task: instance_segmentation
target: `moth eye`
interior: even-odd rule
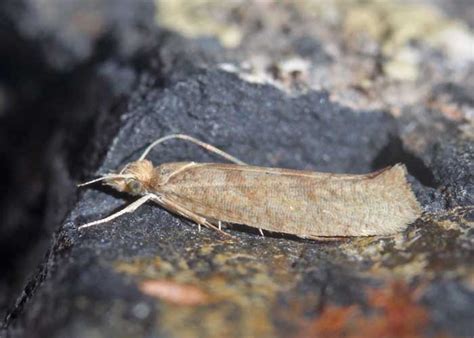
[[[142,188],[142,187],[141,183],[136,180],[131,180],[128,182],[128,186],[132,193],[137,193],[141,192]]]

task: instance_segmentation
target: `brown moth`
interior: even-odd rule
[[[129,163],[117,174],[110,174],[84,184],[101,181],[117,190],[141,197],[124,209],[108,217],[80,226],[83,228],[107,222],[119,216],[133,211],[148,201],[152,201],[171,211],[202,225],[222,232],[221,222],[242,224],[262,230],[290,234],[305,238],[354,236],[390,235],[401,231],[421,215],[421,208],[406,180],[406,170],[404,165],[400,164],[372,173],[360,175],[323,173],[308,171],[249,166],[219,149],[186,135],[177,134],[162,138],[151,144],[137,161]],[[152,163],[144,158],[155,145],[172,138],[186,139],[216,153],[236,164],[183,162],[167,163],[154,167]]]

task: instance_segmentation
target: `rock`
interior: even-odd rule
[[[168,32],[154,32],[156,46],[140,58],[141,73],[138,78],[133,67],[124,69],[111,62],[98,69],[110,75],[117,73],[137,81],[124,81],[125,85],[111,101],[120,103],[118,111],[95,121],[98,132],[88,133],[91,144],[68,166],[56,168],[64,182],[51,202],[52,210],[64,208],[70,210],[61,222],[51,217],[50,227],[59,224],[46,257],[4,320],[4,333],[11,336],[84,337],[179,337],[194,336],[217,337],[298,337],[362,335],[368,337],[408,337],[428,335],[468,335],[474,331],[472,320],[472,240],[473,206],[470,198],[471,186],[472,147],[467,138],[458,134],[458,124],[435,119],[421,106],[423,120],[407,115],[402,119],[381,111],[354,110],[332,101],[330,93],[311,90],[287,93],[270,86],[245,82],[239,75],[220,70],[219,63],[226,58],[226,51],[209,39],[187,40]],[[219,147],[249,164],[335,172],[364,173],[398,162],[406,162],[411,186],[426,212],[402,233],[385,237],[350,238],[333,241],[316,241],[269,233],[263,239],[256,230],[234,225],[224,229],[234,236],[231,240],[205,228],[200,232],[195,224],[155,205],[148,204],[109,223],[79,231],[78,225],[109,215],[133,201],[133,197],[119,194],[99,185],[81,188],[75,201],[71,197],[75,177],[99,175],[114,170],[137,158],[148,144],[159,137],[176,132],[189,134]],[[171,141],[156,148],[149,157],[155,164],[180,160],[221,161],[215,156],[185,142]],[[441,125],[442,137],[433,135],[430,123]]]
[[[0,3],[1,26],[0,31],[0,153],[3,196],[0,201],[0,252],[2,259],[0,266],[0,317],[4,315],[7,306],[11,306],[25,283],[25,278],[32,273],[47,251],[53,231],[65,216],[73,200],[74,187],[70,177],[84,172],[85,166],[95,167],[99,157],[97,151],[92,151],[94,156],[84,155],[92,137],[96,145],[110,141],[94,128],[101,122],[104,128],[114,129],[113,121],[122,111],[121,101],[136,81],[137,73],[132,61],[150,44],[149,38],[155,23],[152,1],[65,1],[7,0]]]
[[[428,221],[419,221],[405,234],[385,239],[357,239],[323,243],[270,234],[263,239],[256,231],[239,229],[229,230],[237,239],[227,239],[209,230],[198,231],[197,226],[154,205],[147,205],[110,223],[80,231],[78,225],[107,215],[134,199],[98,187],[85,189],[57,234],[49,257],[31,284],[31,291],[22,297],[6,322],[12,332],[18,330],[27,336],[39,333],[50,337],[69,336],[185,336],[190,335],[219,336],[252,336],[297,335],[302,329],[298,322],[310,321],[324,304],[333,303],[342,307],[351,304],[364,304],[368,291],[382,287],[381,281],[400,278],[395,271],[410,271],[412,277],[424,272],[423,257],[432,250],[428,240],[420,253],[411,253],[420,265],[404,261],[402,252],[411,252],[408,242],[420,241],[418,231],[429,232]],[[131,96],[129,107],[97,173],[115,170],[137,157],[146,145],[158,137],[175,132],[187,133],[211,143],[249,163],[259,165],[358,173],[370,171],[375,159],[397,133],[397,124],[393,117],[380,112],[356,112],[330,102],[326,93],[312,92],[296,97],[289,97],[273,87],[246,83],[234,75],[211,68],[195,69],[188,77],[173,81],[163,88],[157,86],[151,75],[145,78]],[[216,157],[186,143],[174,141],[160,146],[150,156],[154,163],[185,160],[218,161]],[[160,297],[158,292],[146,293],[140,285],[151,281],[182,293],[191,292],[206,295],[204,303],[193,305]],[[438,237],[438,243],[456,243],[457,234],[448,238]],[[449,332],[450,326],[441,320],[439,324]],[[459,270],[466,263],[455,260]],[[422,309],[428,314],[438,308]]]
[[[354,112],[329,102],[326,93],[313,93],[294,99],[287,97],[272,87],[251,85],[240,80],[235,75],[213,70],[203,70],[184,81],[179,81],[164,89],[148,84],[152,81],[145,81],[132,97],[129,112],[122,117],[124,121],[103,166],[98,170],[102,172],[117,168],[133,157],[147,144],[156,138],[174,132],[188,133],[212,143],[224,149],[250,163],[265,165],[347,172],[365,172],[370,170],[371,160],[387,141],[391,133],[395,133],[395,120],[384,113]],[[71,229],[70,240],[76,248],[78,239],[88,246],[86,238],[99,230],[95,229],[88,233],[79,233],[74,229],[80,223],[111,211],[121,200],[89,190],[73,213],[79,218],[68,225]],[[171,142],[154,153],[152,158],[157,163],[176,160],[191,160],[211,161],[217,158],[186,144]],[[158,208],[151,208],[153,214],[161,215],[159,219],[152,220],[150,224],[165,224],[171,220],[180,221]],[[183,236],[200,236],[187,224],[169,229]],[[113,245],[124,244],[124,249],[138,244],[135,234],[131,233],[127,236],[131,242],[120,241]],[[354,128],[338,134],[337,130],[343,130],[348,120]],[[162,245],[151,241],[146,251]],[[164,235],[152,227],[154,233],[159,237]],[[90,257],[90,252],[81,254],[85,258]],[[108,231],[114,228],[107,226],[101,229]],[[261,97],[266,97],[266,104],[260,101]],[[100,212],[97,206],[105,202]],[[115,257],[123,259],[130,256],[126,255]],[[298,153],[289,149],[299,149]],[[128,222],[125,218],[118,222]]]
[[[434,145],[431,154],[430,160],[436,180],[442,183],[448,207],[452,208],[458,206],[470,206],[474,205],[474,148],[473,141],[469,139],[454,139],[443,139]]]

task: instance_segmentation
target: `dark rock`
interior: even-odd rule
[[[436,179],[442,186],[441,190],[443,191],[448,207],[463,206],[470,206],[474,205],[474,141],[467,139],[458,139],[451,137],[449,138],[444,138],[434,145],[432,150],[429,154],[429,162]]]
[[[471,333],[472,291],[467,287],[472,256],[472,203],[469,197],[472,186],[472,145],[455,134],[456,125],[444,130],[452,141],[441,140],[434,147],[407,148],[403,132],[410,121],[401,121],[381,111],[355,111],[331,101],[327,93],[311,91],[290,95],[267,85],[251,84],[230,73],[215,69],[225,52],[210,40],[189,41],[167,31],[153,37],[158,47],[140,56],[140,77],[133,67],[105,61],[95,70],[106,78],[106,85],[117,75],[124,80],[111,87],[105,86],[112,94],[90,99],[104,111],[82,135],[87,135],[90,143],[87,147],[76,145],[79,155],[72,160],[56,161],[57,192],[51,192],[49,227],[61,224],[54,236],[47,257],[32,278],[5,319],[5,332],[11,336],[86,337],[179,337],[194,336],[217,337],[276,337],[300,336],[308,328],[328,323],[328,308],[342,318],[338,333],[348,329],[351,322],[340,315],[357,311],[357,327],[369,333],[374,321],[389,336],[396,336],[391,320],[403,317],[427,319],[416,326],[409,326],[411,336],[438,333],[453,335]],[[96,176],[120,168],[137,157],[151,141],[169,133],[186,133],[206,141],[251,164],[335,172],[363,173],[399,162],[407,163],[410,184],[427,212],[402,233],[386,237],[341,239],[336,241],[310,241],[268,232],[263,239],[255,229],[229,225],[227,229],[235,238],[229,239],[207,229],[199,232],[196,225],[150,203],[109,223],[78,231],[78,225],[111,214],[134,200],[131,196],[121,195],[99,185],[83,188],[74,202],[72,177],[92,176],[91,169],[97,167]],[[217,157],[183,141],[170,141],[154,150],[149,157],[155,164],[179,160],[220,161]],[[200,304],[187,303],[194,293],[202,296]],[[432,140],[434,136],[425,130],[418,138]],[[320,54],[317,48],[304,52]],[[147,281],[153,288],[143,288]],[[67,217],[59,221],[67,209]]]
[[[247,336],[259,332],[260,336],[295,335],[299,330],[298,320],[314,316],[327,304],[366,306],[365,290],[381,284],[376,278],[361,278],[361,274],[379,259],[362,253],[385,250],[381,257],[397,257],[397,251],[389,239],[321,243],[268,234],[266,238],[259,237],[255,231],[228,230],[239,239],[228,240],[209,230],[198,231],[195,225],[154,205],[145,205],[135,212],[106,224],[82,231],[76,230],[79,224],[110,214],[133,199],[98,187],[85,190],[57,234],[51,254],[32,283],[31,293],[23,296],[6,321],[11,331],[18,330],[27,336],[40,332],[51,337],[66,336],[84,337],[94,334],[101,336],[182,336],[189,335],[222,336]],[[129,108],[98,172],[102,173],[117,169],[138,156],[145,146],[158,137],[175,132],[187,133],[207,141],[252,164],[296,168],[309,168],[322,171],[362,173],[372,170],[383,152],[397,134],[397,122],[382,112],[355,112],[330,102],[325,93],[313,92],[291,98],[271,86],[254,85],[242,81],[235,75],[207,68],[192,67],[188,78],[180,75],[163,88],[156,86],[163,81],[146,76],[130,99]],[[171,304],[140,292],[140,282],[150,279],[193,284],[212,296],[210,302],[198,307]],[[216,157],[186,143],[172,141],[153,151],[150,157],[155,163],[184,160],[219,161]],[[437,241],[417,241],[419,249],[407,246],[407,250],[414,253],[413,260],[425,256],[431,245],[441,246],[458,237],[436,237]],[[401,252],[399,258],[381,261],[381,267],[389,269],[410,264]],[[414,180],[416,191],[432,190]],[[384,165],[391,163],[392,159],[385,159]],[[432,304],[438,304],[436,298],[432,296]],[[418,225],[428,233],[432,230]],[[408,234],[407,243],[413,243]]]
[[[328,171],[360,173],[370,171],[372,160],[397,130],[394,119],[380,112],[355,112],[329,102],[327,94],[314,92],[295,98],[290,98],[272,87],[253,85],[242,81],[232,74],[213,70],[202,70],[185,80],[176,82],[165,89],[156,88],[149,78],[144,80],[130,101],[129,110],[122,118],[123,122],[99,172],[116,169],[138,156],[143,147],[158,137],[174,132],[188,133],[211,143],[250,163],[261,165],[314,169]],[[64,245],[59,244],[67,238],[67,247],[62,249],[60,254],[54,250],[44,266],[48,277],[33,299],[24,305],[20,302],[9,321],[15,316],[21,316],[21,326],[53,336],[66,333],[78,336],[78,328],[84,325],[88,327],[93,323],[99,327],[116,298],[110,292],[118,295],[114,280],[119,277],[113,273],[113,262],[156,256],[171,259],[170,254],[178,249],[177,260],[187,249],[192,255],[198,252],[203,240],[209,239],[226,246],[216,234],[205,231],[197,234],[196,227],[154,206],[145,206],[132,215],[124,217],[111,224],[81,232],[76,231],[77,224],[108,214],[121,205],[128,197],[90,189],[85,191],[56,239],[55,250]],[[155,163],[184,160],[215,161],[215,157],[184,143],[170,142],[152,153],[151,158]],[[257,251],[247,254],[253,257],[262,255],[278,242],[277,250],[296,250],[307,245],[297,241],[271,240],[266,244],[256,235],[236,232],[243,242],[234,244],[236,252],[245,252],[241,245],[247,245]],[[215,258],[204,256],[191,264],[203,265],[201,273],[207,275],[215,273]],[[78,297],[87,299],[91,307],[103,309],[104,315],[86,310],[78,317],[75,303]],[[104,335],[119,333],[123,325],[132,325],[120,314],[122,321]],[[123,301],[128,311],[139,302],[133,297]],[[124,293],[136,292],[132,282]],[[49,320],[39,320],[45,312],[49,313]],[[62,299],[61,306],[53,306],[56,300]]]
[[[396,122],[389,116],[379,112],[354,112],[330,102],[326,94],[313,92],[291,99],[273,87],[253,85],[240,80],[234,75],[220,71],[204,70],[190,78],[179,82],[164,90],[151,88],[145,85],[132,99],[131,111],[124,116],[128,123],[122,126],[119,136],[124,142],[116,141],[112,150],[121,154],[109,157],[114,158],[109,166],[105,165],[102,170],[115,169],[140,150],[147,144],[159,137],[170,133],[183,132],[198,137],[226,150],[245,161],[256,165],[279,166],[293,168],[309,168],[325,171],[360,173],[370,171],[373,158],[388,142],[391,135],[396,133]],[[166,146],[159,149],[159,162],[176,160],[195,159],[196,147],[184,146],[184,150],[175,146]],[[212,160],[208,154],[200,160]],[[285,148],[299,150],[288,153]]]
[[[100,154],[94,147],[104,147],[116,126],[117,117],[123,110],[122,101],[136,81],[137,73],[134,61],[150,43],[149,37],[155,25],[152,1],[61,1],[8,0],[0,2],[0,174],[2,178],[2,195],[0,199],[0,254],[2,258],[0,265],[0,315],[3,316],[6,307],[10,306],[25,283],[25,276],[30,274],[43,258],[51,240],[51,234],[64,218],[72,203],[74,187],[71,178],[97,165]],[[95,130],[99,124],[102,131]]]

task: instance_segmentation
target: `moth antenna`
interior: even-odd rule
[[[170,174],[166,177],[166,181],[165,181],[161,184],[164,184],[168,182],[172,177],[181,172],[185,170],[190,167],[196,166],[196,163],[194,162],[189,162],[176,170]]]
[[[154,147],[159,144],[165,141],[172,139],[180,139],[185,140],[200,146],[205,149],[222,157],[234,163],[241,165],[246,165],[246,163],[208,143],[206,143],[188,135],[182,134],[173,134],[158,139],[149,145],[142,154],[138,160],[143,160]]]
[[[95,179],[82,183],[78,184],[77,187],[82,187],[87,185],[94,184],[94,183],[108,179],[119,178],[123,178],[132,177],[128,175],[120,175],[122,174],[115,175],[111,174],[113,175],[105,175],[101,177]]]
[[[77,183],[77,187],[81,187],[96,183],[97,182],[101,181],[107,178],[106,176],[102,176],[102,177],[97,178],[89,181],[78,184]]]
[[[119,174],[123,174],[125,171],[130,165],[130,163],[128,163],[121,169],[123,170],[120,170]]]

